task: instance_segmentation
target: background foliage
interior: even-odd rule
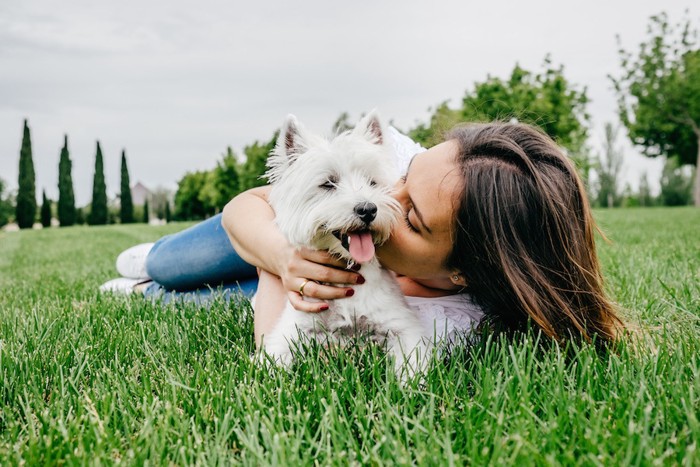
[[[664,156],[677,159],[682,164],[700,165],[700,52],[697,32],[687,18],[677,26],[671,26],[665,13],[651,18],[649,26],[649,38],[640,45],[637,55],[621,47],[619,52],[622,75],[612,78],[618,96],[620,119],[627,128],[632,142],[642,149],[644,154],[651,157]],[[700,207],[700,172],[697,172],[695,180],[695,204]]]
[[[15,214],[15,206],[14,197],[12,193],[8,192],[6,182],[0,178],[0,227],[1,227],[9,223],[13,218]]]
[[[489,75],[484,82],[474,84],[473,89],[466,92],[460,108],[452,109],[445,102],[439,105],[431,117],[429,124],[420,124],[408,133],[427,148],[444,140],[445,133],[457,124],[467,122],[487,122],[495,120],[506,121],[516,120],[520,122],[532,124],[539,127],[573,155],[580,154],[586,139],[589,117],[586,111],[587,98],[585,89],[580,89],[568,81],[564,75],[563,66],[553,66],[548,57],[544,62],[542,71],[536,73],[523,69],[517,63],[507,80]]]
[[[205,218],[220,212],[223,208],[236,194],[254,187],[264,185],[265,181],[261,177],[265,170],[266,161],[276,142],[278,134],[277,130],[268,142],[256,142],[243,148],[244,158],[241,162],[230,146],[212,171],[188,172],[178,183],[178,188],[174,198],[175,218],[179,220],[192,220]]]
[[[685,166],[698,164],[700,157],[700,53],[697,30],[690,20],[689,14],[676,25],[672,25],[664,13],[650,18],[647,40],[640,45],[637,53],[620,47],[620,73],[611,77],[618,97],[619,116],[632,141],[649,157],[664,156],[667,160],[660,182],[661,194],[653,197],[648,174],[642,174],[636,190],[621,181],[624,173],[623,154],[616,144],[618,134],[614,123],[607,130],[603,154],[595,154],[587,142],[590,123],[586,88],[568,80],[562,65],[555,65],[547,56],[539,70],[527,70],[516,64],[507,77],[489,76],[467,89],[459,105],[453,107],[446,101],[434,107],[427,122],[420,122],[404,131],[427,148],[441,142],[449,129],[462,122],[517,121],[535,125],[553,138],[576,163],[583,181],[589,187],[592,202],[599,207],[670,205],[690,204],[695,196],[695,205],[700,205],[700,171],[690,172]],[[202,219],[220,212],[228,201],[242,191],[264,184],[265,162],[277,139],[276,131],[268,141],[253,141],[239,156],[229,146],[213,169],[186,173],[179,181],[173,204],[173,217],[180,220]],[[86,211],[91,225],[145,218],[142,206],[129,209],[129,189],[121,186],[121,213],[109,209],[99,144],[95,164],[95,174],[92,203],[78,215],[73,197],[70,161],[66,136],[59,163],[59,189],[58,216],[61,225],[70,225],[83,219]],[[4,195],[0,203],[14,203],[15,219],[22,227],[31,227],[36,217],[36,191],[28,125],[25,121],[20,158],[19,187],[16,197]],[[159,219],[170,218],[171,196],[161,190],[150,199],[153,212]],[[343,111],[332,125],[332,135],[352,127],[350,115]],[[694,194],[688,195],[688,177],[694,181]],[[123,162],[122,186],[130,177]],[[0,214],[0,223],[7,223],[12,217]]]

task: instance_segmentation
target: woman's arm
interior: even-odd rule
[[[283,261],[288,255],[289,244],[274,223],[274,213],[268,202],[270,186],[262,186],[245,191],[234,198],[225,206],[222,215],[222,224],[236,252],[248,263],[277,275],[281,275]]]
[[[299,288],[306,280],[330,283],[347,284],[357,284],[360,274],[346,269],[346,264],[324,251],[294,248],[286,240],[274,222],[274,212],[268,202],[270,187],[266,186],[252,189],[238,195],[225,206],[221,222],[234,248],[245,261],[280,278],[290,301],[295,308],[301,311],[314,312],[321,311],[326,304],[322,302],[318,303],[304,301],[298,292]],[[337,299],[348,296],[349,287],[337,287],[310,282],[304,288],[304,295],[321,300]]]

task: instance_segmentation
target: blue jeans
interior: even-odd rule
[[[243,260],[233,248],[221,223],[221,213],[180,232],[166,236],[157,241],[148,255],[146,263],[147,272],[154,282],[144,291],[145,295],[153,298],[160,297],[165,303],[175,298],[200,302],[205,302],[213,298],[212,292],[219,291],[228,299],[232,293],[240,293],[249,297],[256,292],[258,281],[256,268]]]

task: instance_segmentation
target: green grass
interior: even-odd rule
[[[612,244],[599,243],[610,294],[625,308],[628,319],[645,329],[656,349],[636,352],[624,347],[618,355],[600,358],[588,347],[577,349],[573,358],[533,346],[534,334],[509,342],[491,338],[432,367],[423,385],[400,386],[376,348],[350,352],[335,359],[307,357],[289,372],[252,364],[252,321],[247,303],[217,303],[207,310],[190,305],[158,306],[141,299],[100,296],[97,286],[114,275],[113,260],[123,248],[181,229],[185,225],[75,228],[0,234],[0,464],[166,463],[183,464],[415,464],[428,465],[504,463],[609,465],[672,464],[699,465],[700,420],[700,209],[629,209],[595,213]]]

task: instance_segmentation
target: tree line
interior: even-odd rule
[[[700,204],[700,87],[700,54],[697,31],[687,18],[673,26],[664,13],[650,18],[649,35],[636,52],[624,50],[619,39],[620,75],[610,77],[618,99],[618,115],[630,141],[648,157],[664,157],[665,163],[660,181],[661,191],[657,198],[651,195],[647,173],[642,176],[637,191],[620,184],[624,156],[617,143],[620,127],[608,122],[605,129],[605,140],[602,153],[596,154],[589,144],[590,117],[586,109],[589,100],[585,89],[573,84],[565,77],[563,66],[556,66],[546,57],[541,71],[533,72],[516,65],[508,78],[489,76],[466,91],[460,105],[452,108],[446,100],[432,109],[430,119],[404,131],[427,148],[442,141],[447,131],[459,123],[500,120],[524,122],[537,126],[554,139],[576,163],[594,204],[601,207]],[[277,136],[277,132],[268,140],[245,146],[240,159],[229,146],[214,169],[186,173],[179,182],[174,199],[174,218],[180,220],[201,219],[217,213],[236,194],[264,183],[261,179],[269,152],[273,149]],[[6,192],[4,184],[0,179],[0,225],[11,218],[8,206],[15,205],[16,219],[20,227],[31,225],[36,215],[36,202],[29,130],[26,121],[20,158],[19,188],[15,199]],[[70,225],[80,217],[74,206],[66,137],[59,167],[58,219],[61,225]],[[97,147],[92,201],[87,221],[94,225],[108,222],[107,205],[101,150],[98,142]],[[125,156],[122,152],[121,222],[133,222],[133,214]],[[342,131],[350,127],[348,114],[343,113],[334,124],[333,131]],[[170,203],[165,202],[169,217]]]
[[[274,147],[278,136],[278,130],[273,135],[269,140],[262,142],[257,141],[245,147],[243,151],[244,159],[242,163],[230,146],[229,146],[214,169],[207,171],[199,171],[186,173],[178,183],[178,187],[174,199],[174,218],[178,220],[196,220],[211,216],[221,211],[226,203],[240,192],[265,184],[261,176],[265,172],[266,159]]]
[[[136,209],[132,200],[129,175],[126,158],[126,151],[122,149],[121,160],[121,178],[118,214],[110,210],[107,197],[102,150],[98,140],[96,144],[95,166],[93,184],[92,201],[85,209],[76,207],[72,177],[72,163],[68,146],[68,135],[64,136],[63,146],[60,151],[58,181],[59,198],[55,203],[47,198],[45,190],[42,190],[42,204],[38,207],[36,199],[35,172],[33,160],[30,127],[25,118],[23,129],[19,163],[18,186],[16,196],[7,192],[5,182],[0,179],[0,227],[14,219],[20,229],[32,228],[38,217],[43,227],[50,227],[55,217],[61,227],[71,226],[77,224],[102,225],[115,222],[118,215],[118,221],[125,224],[137,222]],[[149,222],[149,209],[147,199],[138,220]],[[170,208],[165,206],[166,215],[169,216]]]

